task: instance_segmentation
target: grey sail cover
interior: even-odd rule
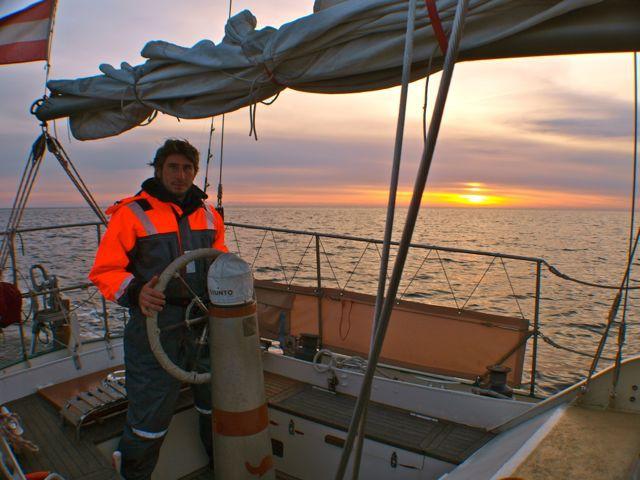
[[[246,9],[232,17],[225,26],[225,38],[218,44],[204,39],[189,49],[162,41],[151,41],[141,50],[146,63],[133,67],[124,62],[119,69],[107,64],[100,65],[101,75],[73,80],[52,80],[48,84],[51,94],[36,110],[41,121],[69,116],[73,136],[82,140],[102,138],[119,134],[142,123],[156,111],[182,118],[204,118],[232,111],[270,98],[285,88],[318,93],[345,93],[370,91],[398,85],[400,81],[408,2],[397,0],[317,0],[312,14],[284,25],[278,29],[268,27],[258,30],[256,18]],[[471,0],[459,60],[570,53],[627,51],[640,48],[640,0]],[[419,0],[416,15],[413,79],[425,76],[430,62],[432,72],[441,69],[443,56],[424,2]],[[438,0],[436,5],[445,33],[450,30],[457,0]]]

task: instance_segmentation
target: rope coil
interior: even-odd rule
[[[0,433],[8,442],[15,453],[19,453],[23,451],[27,451],[35,453],[39,451],[39,447],[34,443],[28,440],[23,437],[24,429],[23,431],[21,420],[18,414],[9,411],[5,406],[0,409]]]

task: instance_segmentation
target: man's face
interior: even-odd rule
[[[196,174],[194,166],[190,160],[185,156],[181,154],[170,154],[165,160],[159,174],[159,179],[165,188],[179,199],[182,200],[192,185]]]

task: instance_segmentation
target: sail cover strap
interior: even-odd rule
[[[448,47],[448,40],[445,34],[438,11],[435,0],[425,0],[425,2],[429,18],[430,18],[432,27],[437,40],[443,55],[447,53],[446,52]]]
[[[263,64],[263,67],[267,75],[269,80],[277,86],[283,88],[288,87],[277,80],[274,74],[268,67],[266,64]]]

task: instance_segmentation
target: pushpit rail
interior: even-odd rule
[[[421,243],[411,243],[410,248],[417,250],[443,252],[462,254],[525,262],[535,265],[535,290],[533,310],[533,329],[530,333],[532,340],[531,364],[529,394],[534,397],[536,393],[536,385],[538,350],[538,341],[541,334],[539,330],[542,271],[542,265],[554,269],[545,259],[533,256],[517,255],[498,252],[443,246]],[[383,245],[383,240],[372,238],[332,233],[325,233],[296,229],[273,227],[267,227],[243,223],[226,222],[227,229],[241,229],[284,234],[310,237],[309,247],[313,244],[315,249],[316,291],[319,297],[322,293],[322,282],[321,261],[322,253],[326,254],[322,240],[331,239],[357,243],[365,243],[373,245]],[[12,258],[16,258],[16,250],[15,239],[22,234],[55,230],[92,227],[96,229],[96,247],[101,238],[103,223],[95,221],[33,227],[26,227],[10,231],[0,232],[0,236],[6,237],[10,244]],[[100,340],[108,341],[116,336],[110,333],[108,309],[104,297],[102,297],[103,336]],[[58,292],[84,290],[92,286],[86,282],[82,282],[58,288]],[[24,340],[22,346],[22,355],[24,361],[29,359]],[[23,298],[29,298],[35,294],[31,291],[23,292]],[[322,339],[322,325],[318,325],[320,337]],[[232,244],[233,238],[228,236],[227,243]],[[14,279],[17,283],[18,276],[14,271]],[[398,242],[392,241],[391,246],[397,246]],[[279,251],[277,258],[281,261]],[[19,327],[22,331],[23,324]],[[24,339],[24,333],[20,334]]]
[[[539,327],[540,317],[540,304],[542,281],[542,265],[546,266],[552,271],[556,269],[544,259],[539,257],[519,255],[454,247],[440,246],[422,243],[411,243],[408,248],[420,250],[431,250],[439,252],[444,252],[473,255],[526,262],[535,265],[535,291],[533,311],[533,329],[530,333],[532,340],[532,350],[529,395],[534,397],[536,393],[536,386],[538,351],[538,341],[541,334]],[[230,228],[239,228],[269,232],[297,235],[312,236],[315,240],[315,244],[317,295],[321,296],[322,282],[320,267],[321,250],[322,246],[321,239],[332,239],[379,245],[383,245],[383,240],[364,237],[338,234],[312,232],[303,230],[261,226],[241,223],[228,222],[224,225]],[[321,322],[318,326],[319,335],[322,340],[322,325]],[[399,242],[391,241],[390,246],[398,246]]]

